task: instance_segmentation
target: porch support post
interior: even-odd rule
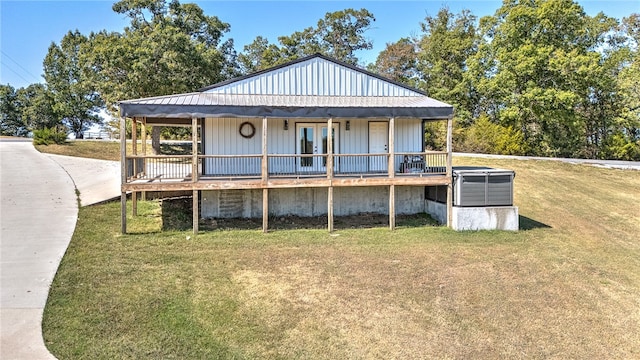
[[[126,118],[122,117],[120,119],[120,150],[121,172],[121,233],[126,235],[126,191],[124,190],[124,186],[127,182],[126,149]]]
[[[452,136],[453,118],[453,114],[447,118],[447,138],[446,142],[447,150],[447,154],[446,175],[448,180],[447,191],[447,226],[450,227],[452,226],[452,218],[453,196],[453,188],[452,165]]]
[[[326,163],[327,173],[327,178],[331,180],[333,177],[333,139],[332,122],[332,118],[329,118],[327,122],[327,159]]]
[[[138,162],[135,157],[137,154],[137,118],[133,117],[132,120],[132,127],[131,125],[132,133],[132,154],[134,157],[132,166],[133,170],[133,177],[137,176],[138,172],[137,166]],[[137,194],[136,190],[131,192],[132,208],[132,214],[134,217],[138,215],[137,206]]]
[[[268,217],[269,213],[268,190],[267,186],[268,178],[268,130],[267,117],[265,116],[262,120],[262,154],[261,169],[261,173],[263,192],[263,222],[262,220],[263,233],[268,233]]]
[[[327,122],[327,159],[326,163],[327,171],[327,178],[329,179],[328,196],[328,231],[333,233],[334,225],[334,211],[333,190],[332,181],[334,173],[333,164],[334,157],[333,156],[333,135],[332,118],[329,118]]]
[[[193,231],[194,235],[198,233],[199,229],[199,198],[199,191],[197,190],[193,190],[193,206],[192,210],[193,220]]]
[[[267,117],[263,117],[262,122],[262,153],[261,172],[261,176],[264,187],[268,179],[268,146],[267,142],[268,136],[268,132]]]
[[[394,186],[393,184],[389,186],[389,226],[390,230],[394,230],[395,228],[395,219],[396,221],[395,214],[395,184]]]
[[[197,182],[199,177],[198,171],[198,129],[197,127],[198,123],[198,119],[194,117],[192,120],[192,126],[191,130],[192,134],[192,182],[195,183]],[[199,229],[199,191],[194,189],[192,196],[192,212],[193,220],[192,224],[193,230],[194,235],[198,233]]]
[[[389,145],[388,171],[388,175],[391,179],[395,178],[395,118],[391,117],[389,120],[389,137],[388,141]],[[390,230],[395,230],[395,185],[391,184],[389,187],[389,226]]]
[[[264,187],[266,188],[263,188],[263,220],[262,225],[263,229],[263,233],[267,233],[268,231],[268,211],[269,206],[268,197],[268,188]]]
[[[328,189],[328,230],[329,232],[333,232],[334,228],[334,218],[333,197],[333,190],[334,190],[333,186],[329,186]]]
[[[395,133],[395,120],[393,116],[389,120],[389,137],[388,141],[389,145],[388,171],[388,175],[391,179],[395,177],[395,147],[394,143]]]
[[[146,146],[147,140],[146,119],[146,116],[142,118],[141,129],[141,143],[142,141],[141,148],[142,153],[145,157],[147,154],[147,150]],[[146,157],[142,162],[143,167],[142,171],[143,175],[147,176],[146,175]],[[146,201],[146,191],[142,191],[141,194],[141,200]]]
[[[194,117],[192,120],[192,130],[191,128],[192,136],[192,182],[197,182],[199,177],[198,154],[198,119]]]

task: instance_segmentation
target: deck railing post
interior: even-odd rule
[[[147,141],[146,124],[146,118],[142,118],[141,129],[141,142],[142,142],[141,146],[142,154],[146,157],[147,153],[147,149],[146,145]],[[146,177],[146,166],[147,160],[146,158],[142,160],[142,173],[143,177]],[[146,201],[146,191],[142,191],[141,196],[143,201]]]
[[[192,130],[191,128],[192,136],[192,182],[197,182],[198,180],[198,123],[198,119],[194,117],[192,120]]]
[[[136,157],[137,153],[137,118],[133,117],[132,120],[132,136],[131,134],[132,142],[132,153],[133,157],[132,170],[133,170],[132,175],[137,178],[138,172],[138,162]],[[136,190],[131,192],[132,208],[132,214],[134,217],[138,215],[137,206],[137,194]]]
[[[121,233],[125,235],[127,231],[126,222],[126,191],[123,189],[127,181],[127,175],[126,152],[126,117],[120,117],[120,146],[121,174]]]
[[[262,148],[261,171],[261,176],[263,192],[263,231],[265,234],[268,230],[268,190],[267,186],[268,180],[268,142],[268,130],[267,117],[265,116],[262,120]]]
[[[199,175],[198,172],[198,119],[194,117],[192,120],[192,125],[191,129],[192,137],[192,182],[194,183],[198,182]],[[199,229],[199,190],[194,189],[192,193],[192,223],[193,231],[194,235],[198,233]]]
[[[447,226],[451,228],[452,224],[453,190],[452,165],[452,138],[453,118],[453,114],[447,118],[447,137],[446,144],[447,148],[446,169],[446,176],[448,180],[447,191]]]
[[[395,178],[395,120],[393,116],[389,120],[389,148],[388,171],[388,175],[391,179]],[[395,185],[391,184],[389,187],[389,224],[390,230],[395,230]]]
[[[395,140],[394,142],[395,136],[395,120],[393,116],[389,120],[389,132],[388,137],[389,135],[388,144],[389,142],[388,151],[388,175],[391,179],[395,177]]]
[[[262,180],[265,185],[268,179],[268,146],[267,142],[268,136],[268,132],[267,117],[263,117],[262,122],[262,149],[261,172],[261,176]]]
[[[328,196],[328,231],[331,232],[333,231],[333,209],[334,211],[333,190],[332,180],[333,178],[333,159],[333,122],[331,116],[327,122],[327,158],[326,162],[327,172],[327,178],[329,179]]]

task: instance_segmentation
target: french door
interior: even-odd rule
[[[300,155],[320,155],[328,153],[328,127],[326,123],[296,123],[296,152]],[[297,165],[297,171],[305,173],[319,173],[326,172],[326,166],[327,160],[326,156],[307,156],[298,158]],[[334,154],[338,152],[336,145],[339,143],[337,137],[339,132],[338,124],[333,124],[332,141]]]

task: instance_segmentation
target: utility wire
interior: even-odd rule
[[[36,80],[36,82],[40,82],[42,80],[37,76],[36,76],[28,70],[25,68],[19,63],[12,58],[6,53],[4,51],[0,50],[1,53],[10,60],[23,70],[25,72]],[[5,65],[6,66],[7,66],[6,62]],[[28,82],[30,81],[24,80]]]
[[[4,63],[0,60],[0,64],[1,64],[7,68],[9,70],[15,74],[27,83],[30,83],[30,81],[26,79],[20,74],[10,67],[8,64]]]

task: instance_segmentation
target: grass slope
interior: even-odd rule
[[[115,161],[120,161],[120,141],[115,141],[83,140],[81,141],[70,141],[62,145],[53,144],[49,145],[33,145],[37,150],[43,153],[48,153],[60,155],[90,158]],[[182,155],[191,154],[191,144],[187,142],[167,142],[161,144],[161,153],[168,155]],[[127,155],[132,155],[132,144],[129,140],[127,143]],[[147,154],[151,156],[151,144],[147,145]],[[141,148],[142,144],[138,142],[138,153],[141,154]]]
[[[443,227],[405,227],[392,232],[384,228],[345,230],[330,235],[324,230],[282,230],[265,234],[252,230],[212,231],[193,236],[190,232],[161,232],[161,210],[156,202],[140,202],[140,216],[128,220],[133,234],[119,235],[119,203],[81,208],[77,229],[54,281],[44,314],[43,328],[46,345],[59,359],[173,359],[177,358],[274,359],[485,358],[640,358],[640,187],[640,172],[615,170],[542,161],[507,161],[457,158],[455,162],[515,169],[515,198],[526,230],[518,232],[455,232]]]

